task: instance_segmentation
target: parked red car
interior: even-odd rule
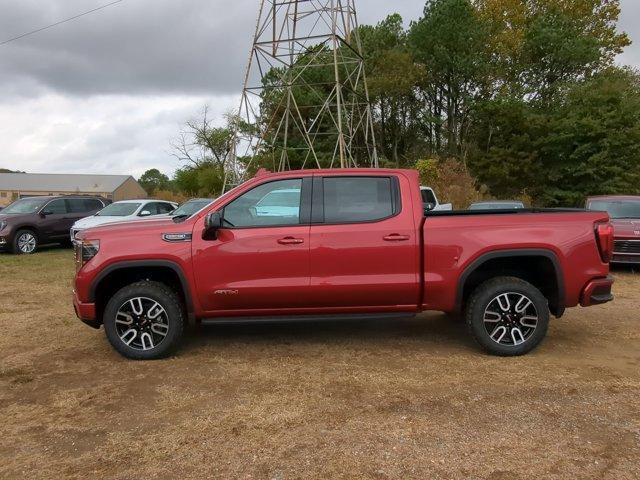
[[[605,211],[609,214],[614,230],[615,242],[612,263],[640,264],[640,196],[601,196],[588,198],[586,208],[593,211]]]
[[[521,210],[489,212],[424,212],[417,172],[411,170],[355,169],[304,171],[259,175],[215,201],[210,207],[187,219],[165,219],[90,229],[81,233],[76,246],[77,274],[75,280],[74,303],[77,314],[86,323],[98,329],[103,324],[110,343],[125,357],[148,360],[166,355],[177,346],[187,319],[210,323],[218,322],[263,321],[286,317],[293,320],[397,317],[431,310],[464,314],[472,335],[483,348],[496,355],[521,355],[535,348],[546,335],[550,314],[561,317],[567,307],[598,305],[613,300],[609,265],[613,244],[613,230],[606,213],[581,211]]]

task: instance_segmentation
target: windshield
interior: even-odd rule
[[[46,200],[40,199],[36,199],[33,198],[29,199],[22,199],[15,202],[10,205],[2,210],[2,214],[29,214],[36,213],[44,204]]]
[[[631,218],[635,219],[640,218],[640,200],[629,200],[625,201],[591,201],[589,204],[589,210],[600,211],[605,211],[614,219],[624,219]]]
[[[96,214],[96,216],[110,216],[121,217],[133,215],[139,207],[140,207],[141,203],[115,203],[108,206]]]
[[[437,202],[437,201],[433,191],[426,189],[425,190],[421,190],[422,199],[423,203],[430,203],[436,206]]]
[[[201,200],[192,200],[185,203],[171,213],[171,217],[184,216],[189,217],[201,210],[213,202],[213,200],[209,199],[203,199]]]

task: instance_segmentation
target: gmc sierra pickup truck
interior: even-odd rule
[[[187,321],[207,323],[335,318],[394,318],[426,311],[439,311],[463,315],[476,342],[490,353],[505,356],[523,355],[537,346],[546,335],[550,314],[560,318],[567,307],[598,305],[612,300],[609,266],[613,247],[613,230],[607,213],[575,210],[530,210],[443,212],[424,212],[417,171],[355,169],[304,171],[270,174],[263,172],[216,200],[213,204],[192,217],[117,224],[85,230],[77,236],[74,305],[80,319],[97,329],[103,324],[109,341],[118,352],[131,359],[153,359],[165,356],[178,345]]]

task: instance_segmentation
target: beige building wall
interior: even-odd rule
[[[112,200],[115,201],[127,200],[143,198],[147,198],[147,192],[132,178],[130,178],[114,191]]]
[[[133,178],[129,178],[119,187],[113,192],[96,192],[68,191],[0,191],[0,207],[5,207],[21,196],[35,196],[58,195],[82,195],[99,196],[116,201],[143,198],[149,197],[144,190]]]
[[[0,207],[4,207],[8,205],[13,201],[14,197],[14,192],[12,191],[0,191]]]

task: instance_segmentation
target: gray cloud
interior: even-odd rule
[[[239,91],[248,54],[258,6],[257,0],[186,0],[182,1],[126,0],[120,4],[85,17],[0,47],[0,87],[27,83],[29,94],[37,84],[61,92],[77,95],[113,93],[164,93],[225,94]],[[73,15],[105,2],[93,1],[88,5],[86,0],[0,0],[0,32],[7,38]],[[417,16],[422,8],[422,1],[404,0],[390,7],[387,0],[360,1],[361,21],[376,22],[392,11],[399,10],[411,17]]]

